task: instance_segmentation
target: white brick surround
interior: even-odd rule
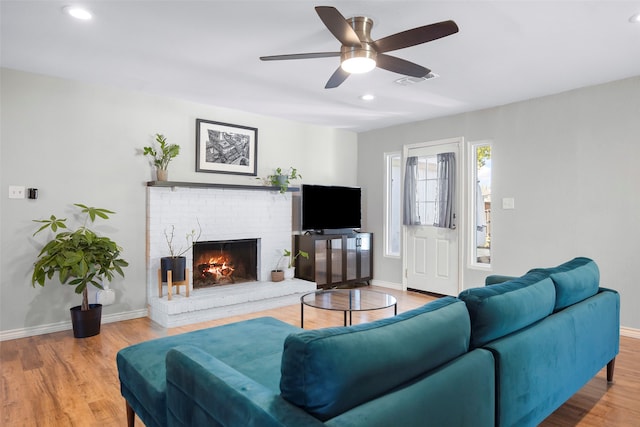
[[[294,303],[301,293],[310,292],[316,289],[315,283],[297,280],[276,283],[270,282],[270,272],[276,265],[284,249],[290,249],[292,244],[292,193],[282,194],[259,187],[253,188],[218,187],[192,188],[187,186],[165,187],[150,186],[147,192],[147,295],[151,319],[166,327],[170,327],[207,320]],[[157,270],[160,264],[160,258],[169,255],[164,230],[175,226],[174,248],[187,247],[186,234],[197,228],[199,223],[202,231],[199,241],[242,239],[259,239],[258,258],[258,281],[254,283],[193,290],[189,298],[184,298],[184,287],[180,287],[182,295],[174,295],[172,302],[167,300],[166,284],[163,288],[163,298],[158,298]],[[192,269],[192,249],[183,254],[187,259],[187,268]],[[189,285],[192,289],[192,278],[189,276]]]

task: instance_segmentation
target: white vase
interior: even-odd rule
[[[157,180],[160,181],[167,181],[168,179],[168,171],[165,169],[159,169],[159,168],[156,170],[157,174]]]
[[[284,268],[284,276],[285,280],[293,279],[295,275],[295,267]]]

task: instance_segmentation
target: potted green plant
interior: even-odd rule
[[[281,263],[284,258],[285,254],[281,254],[276,264],[275,269],[271,270],[271,278],[272,282],[279,282],[284,280],[284,270],[280,267]]]
[[[284,271],[284,279],[292,279],[295,275],[295,261],[298,256],[302,256],[303,258],[308,259],[309,255],[307,252],[299,250],[297,252],[294,256],[291,251],[285,249],[282,257],[286,257],[289,259],[287,267]]]
[[[102,304],[89,304],[87,286],[92,285],[99,289],[103,289],[102,281],[111,281],[116,273],[124,277],[123,268],[129,264],[120,257],[121,248],[110,238],[99,235],[87,227],[89,220],[92,224],[97,217],[107,220],[114,212],[106,209],[91,207],[81,204],[74,204],[85,217],[81,225],[74,230],[69,230],[66,224],[67,218],[60,219],[53,215],[46,219],[33,221],[42,224],[33,236],[49,228],[55,235],[43,247],[37,257],[32,276],[32,287],[37,283],[44,287],[46,280],[52,280],[56,275],[60,283],[75,286],[75,292],[82,295],[82,305],[70,308],[74,335],[77,339],[97,335],[100,331]]]
[[[186,247],[176,247],[174,244],[175,230],[175,226],[171,225],[170,232],[168,226],[164,231],[165,239],[169,249],[170,256],[161,258],[161,266],[162,282],[167,282],[167,273],[170,269],[172,272],[172,282],[180,282],[186,280],[185,272],[186,268],[186,259],[183,255],[193,247],[200,237],[202,231],[198,220],[198,232],[194,229],[185,235]]]
[[[296,168],[292,167],[286,172],[281,168],[279,167],[275,169],[275,173],[271,175],[267,176],[267,180],[270,185],[275,187],[279,187],[279,192],[284,193],[286,192],[291,181],[297,179],[301,179],[302,177],[298,172]]]
[[[288,260],[288,265],[284,272],[284,279],[292,279],[295,275],[295,261],[297,257],[301,256],[306,259],[309,259],[309,255],[307,252],[299,250],[297,252],[294,256],[291,251],[284,249],[284,256],[289,258],[289,262]]]
[[[159,145],[158,150],[151,146],[143,147],[144,153],[142,154],[151,156],[153,159],[153,163],[156,167],[157,181],[166,181],[168,177],[168,173],[167,168],[170,161],[178,155],[180,151],[180,146],[176,144],[169,144],[167,141],[165,136],[161,134],[155,134],[155,140]]]

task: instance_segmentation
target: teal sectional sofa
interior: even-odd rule
[[[117,358],[122,394],[127,402],[129,426],[133,425],[134,411],[148,426],[368,426],[534,426],[557,408],[608,363],[612,370],[619,343],[619,298],[617,292],[599,288],[598,266],[584,257],[551,269],[536,269],[519,278],[489,276],[486,286],[463,291],[458,298],[445,297],[394,317],[354,326],[304,330],[271,318],[260,318],[140,343],[119,351]]]

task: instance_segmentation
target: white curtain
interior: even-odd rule
[[[442,228],[456,229],[455,218],[455,190],[456,184],[455,180],[456,172],[455,153],[449,153],[441,153],[437,155],[437,170],[438,194],[436,204],[436,216],[434,226]]]
[[[403,199],[403,225],[420,225],[420,220],[418,212],[417,199],[418,160],[418,156],[412,156],[407,158],[405,172]]]

